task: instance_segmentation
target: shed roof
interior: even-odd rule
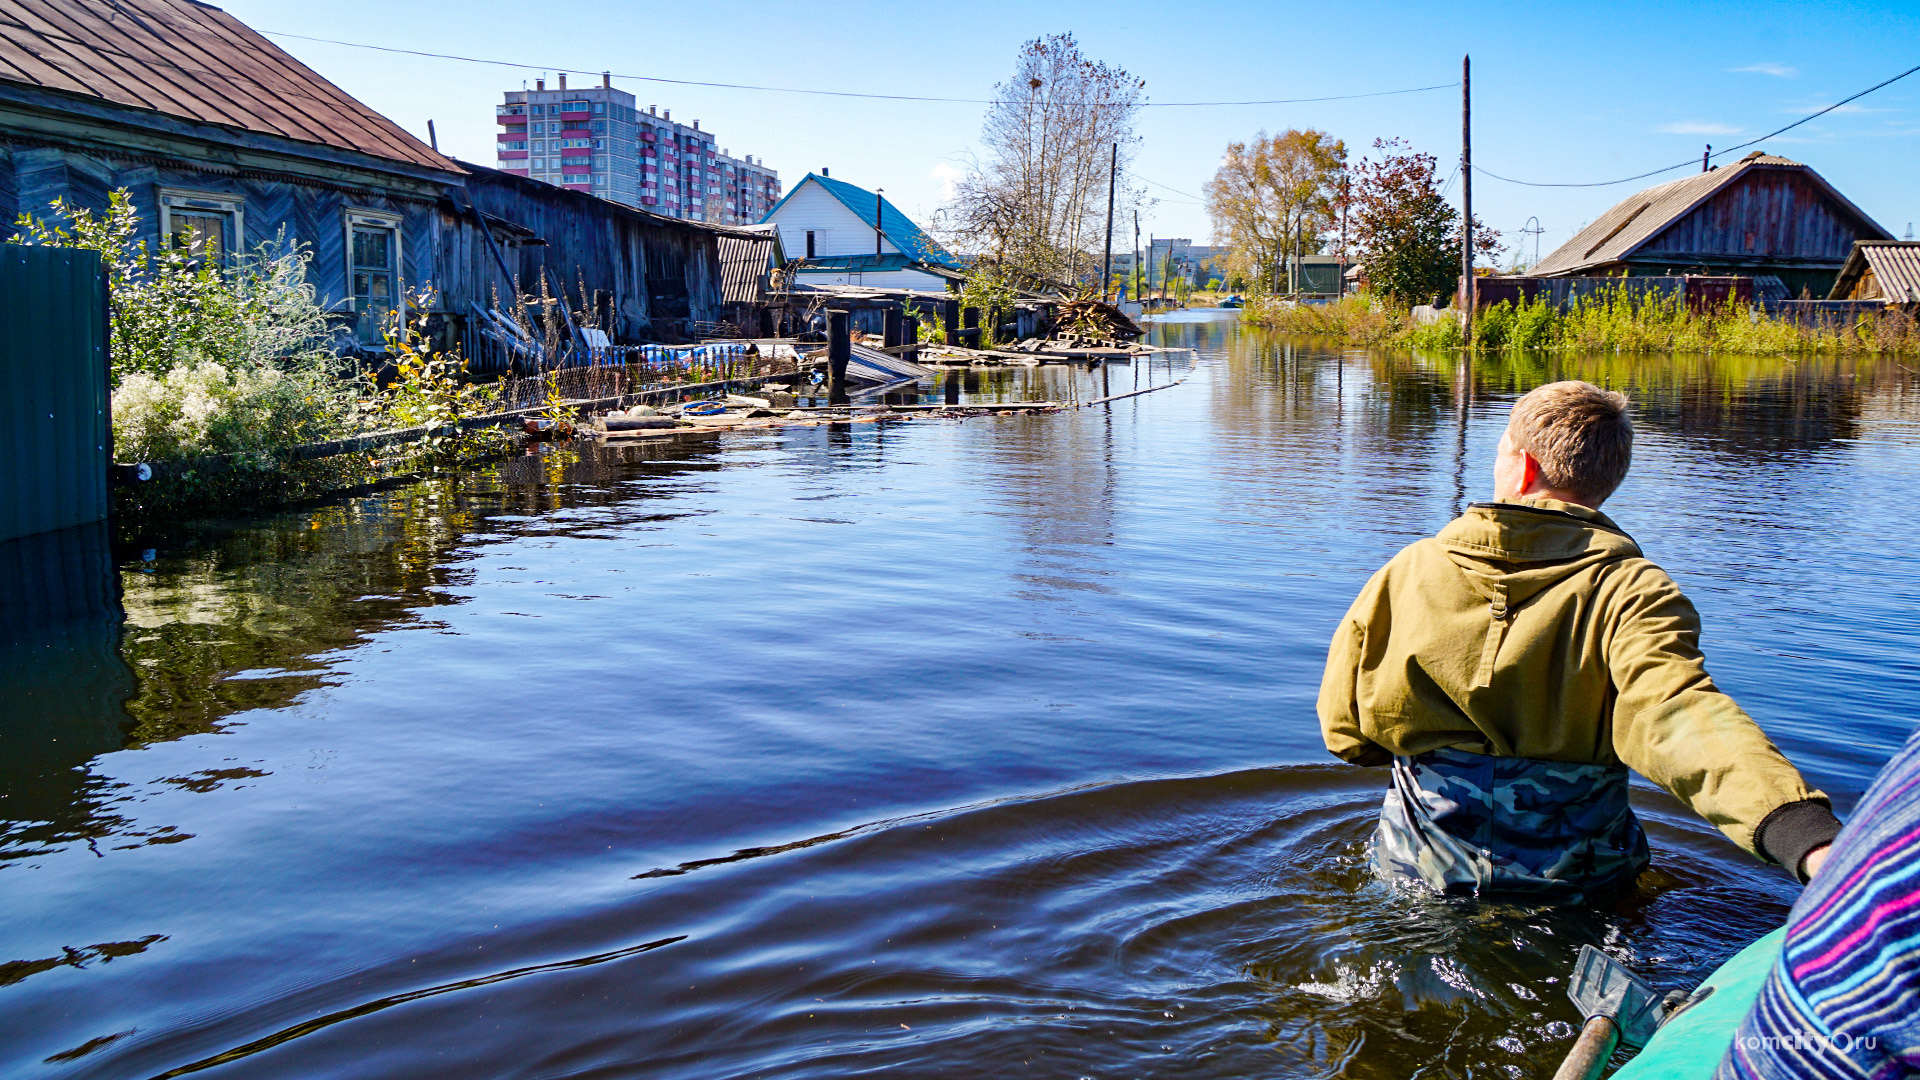
[[[1574,272],[1621,261],[1711,197],[1753,168],[1785,168],[1803,170],[1807,178],[1876,233],[1883,230],[1814,171],[1798,161],[1755,151],[1734,164],[1648,188],[1620,202],[1530,269],[1529,274],[1545,276]]]
[[[1856,241],[1828,299],[1848,299],[1860,277],[1868,270],[1872,271],[1882,299],[1889,303],[1920,304],[1920,241]]]
[[[0,79],[205,123],[360,152],[375,157],[457,174],[459,167],[304,65],[223,10],[192,0],[0,0]]]
[[[889,242],[916,262],[957,267],[957,261],[905,215],[881,196],[881,232]],[[876,193],[843,181],[809,172],[761,221],[770,222],[781,207],[809,182],[814,182],[830,193],[870,228],[875,225]]]

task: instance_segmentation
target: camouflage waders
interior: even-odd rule
[[[1413,757],[1396,757],[1374,844],[1374,864],[1381,876],[1417,880],[1442,893],[1454,895],[1529,894],[1564,899],[1600,899],[1630,882],[1650,863],[1646,838],[1628,803],[1628,769],[1623,765],[1583,764],[1479,754],[1443,748]]]

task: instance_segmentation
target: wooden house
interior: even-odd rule
[[[1755,151],[1736,163],[1650,188],[1624,199],[1528,271],[1532,277],[1599,276],[1772,275],[1779,277],[1790,295],[1826,296],[1857,241],[1894,238],[1805,164]]]
[[[250,250],[281,237],[310,247],[309,280],[346,335],[368,347],[379,343],[384,319],[408,289],[432,284],[438,308],[456,328],[497,294],[510,298],[514,280],[532,292],[548,273],[576,297],[583,286],[607,314],[606,327],[624,340],[681,340],[723,310],[717,244],[725,229],[669,218],[450,159],[358,101],[225,12],[194,0],[0,0],[0,237],[22,211],[45,218],[54,199],[97,210],[117,188],[128,191],[148,245],[195,244],[220,252]]]
[[[794,280],[798,285],[854,285],[891,289],[940,290],[961,277],[959,262],[927,236],[925,232],[879,194],[822,174],[808,173],[768,214],[763,222],[776,225],[786,255],[799,261]]]
[[[1835,301],[1878,302],[1888,305],[1920,305],[1920,241],[1888,241],[1857,241],[1827,298]]]

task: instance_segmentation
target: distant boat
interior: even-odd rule
[[[1218,306],[1222,308],[1236,309],[1243,307],[1244,301],[1239,295],[1232,295],[1221,301]]]

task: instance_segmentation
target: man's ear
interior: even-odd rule
[[[1541,481],[1542,471],[1538,462],[1531,454],[1523,450],[1518,451],[1521,461],[1521,474],[1518,494],[1523,497],[1532,492]]]

